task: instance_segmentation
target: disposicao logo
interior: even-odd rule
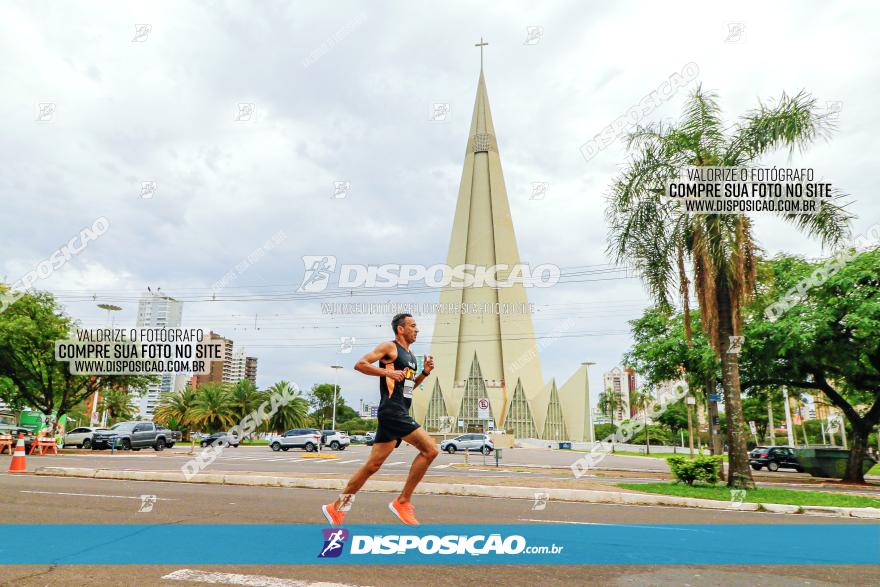
[[[411,550],[417,551],[421,554],[458,555],[466,554],[477,556],[489,554],[514,555],[528,551],[525,538],[519,535],[514,535],[503,538],[498,534],[489,535],[463,536],[454,535],[440,536],[434,535],[422,536],[408,535],[366,536],[358,535],[354,536],[350,550],[351,554],[372,554],[377,555],[404,554]]]
[[[327,529],[322,529],[324,540],[323,547],[317,558],[333,558],[338,557],[342,554],[345,541],[348,539],[348,530],[344,529],[331,528]]]

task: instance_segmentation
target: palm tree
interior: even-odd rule
[[[614,451],[614,443],[613,441],[615,428],[614,423],[614,414],[623,404],[623,396],[620,391],[616,391],[608,387],[604,392],[600,393],[597,404],[600,410],[604,413],[610,413],[612,429],[612,437],[611,450]]]
[[[292,387],[288,381],[280,381],[269,388],[264,392],[267,397],[277,394],[282,394],[286,397],[297,395],[292,401],[280,406],[265,425],[267,431],[282,432],[292,428],[307,426],[309,406],[308,401],[302,396],[300,391]]]
[[[187,435],[192,424],[192,416],[191,412],[196,396],[196,392],[188,385],[183,390],[161,394],[156,408],[154,412],[154,420],[158,423],[173,429],[179,429]]]
[[[131,420],[135,415],[137,411],[133,403],[133,398],[127,389],[120,388],[111,386],[105,391],[100,399],[98,409],[107,412],[109,416],[109,425],[121,421]]]
[[[648,424],[647,416],[648,410],[653,404],[653,398],[648,390],[634,390],[631,395],[631,404],[637,411],[641,411],[643,415],[644,426],[645,434],[646,454],[650,454],[650,450]]]
[[[267,398],[266,394],[257,389],[252,381],[245,379],[238,382],[232,389],[229,396],[233,406],[236,421],[240,422],[249,414],[258,408]]]
[[[726,352],[729,337],[741,333],[741,308],[754,291],[757,247],[752,235],[752,225],[747,216],[728,214],[690,215],[662,196],[666,182],[677,179],[685,168],[699,166],[724,166],[747,167],[756,164],[762,156],[780,147],[802,150],[834,128],[828,113],[819,113],[814,99],[802,92],[792,97],[783,94],[779,101],[753,109],[729,130],[724,128],[716,95],[697,88],[690,96],[677,126],[652,125],[636,128],[627,138],[632,160],[612,185],[606,213],[610,226],[609,251],[618,262],[627,263],[639,271],[650,292],[661,307],[670,308],[670,293],[677,282],[684,308],[686,328],[690,329],[689,282],[685,267],[688,261],[692,266],[702,325],[721,361],[726,412],[728,420],[730,487],[754,488],[747,456],[737,354]],[[847,236],[850,215],[845,212],[839,193],[832,199],[823,201],[816,215],[782,215],[806,233],[819,237],[824,245],[835,245]]]
[[[215,432],[228,428],[236,423],[235,407],[231,398],[230,384],[221,383],[208,383],[199,386],[190,412],[191,421],[195,426],[203,428],[210,432]]]

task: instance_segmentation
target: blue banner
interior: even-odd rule
[[[397,525],[356,525],[334,528],[318,525],[137,525],[3,525],[0,546],[0,564],[290,564],[545,564],[554,565],[629,564],[670,565],[693,564],[720,565],[734,564],[793,565],[880,564],[880,524],[649,525],[579,525],[557,524],[506,525],[427,525],[412,527]]]

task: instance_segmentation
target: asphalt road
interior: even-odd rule
[[[505,584],[510,585],[649,585],[740,585],[752,587],[767,585],[880,585],[880,566],[790,567],[768,566],[732,567],[626,566],[405,566],[225,566],[199,567],[159,566],[8,566],[0,568],[0,584],[21,586],[76,585],[166,585],[235,584],[300,587],[319,582],[358,585],[420,586]],[[0,474],[0,523],[35,523],[268,524],[323,523],[319,506],[333,497],[329,492],[313,490],[26,476]],[[772,524],[867,524],[866,520],[659,507],[626,506],[549,502],[544,510],[535,510],[532,500],[523,500],[440,496],[417,496],[415,504],[422,523],[500,524],[505,523],[628,524],[728,524],[747,523]],[[347,521],[360,524],[385,524],[394,522],[386,507],[389,493],[360,493]],[[143,494],[158,497],[150,512],[140,512]],[[771,550],[785,545],[769,545]]]

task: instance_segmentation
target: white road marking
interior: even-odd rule
[[[433,469],[443,469],[448,468],[452,466],[452,463],[448,463],[448,464],[434,466]]]
[[[77,493],[55,492],[31,490],[20,490],[21,493],[56,495],[73,496],[98,497],[114,498],[135,499],[141,500],[143,496],[123,496],[119,495],[97,494]],[[157,500],[170,501],[176,501],[176,499],[168,498],[157,498]]]
[[[406,461],[398,461],[400,462],[395,462],[386,464],[383,466],[394,466],[404,464],[406,464]]]
[[[350,460],[344,461],[339,462],[339,464],[346,464],[360,462],[363,460],[361,459],[354,459]]]
[[[182,569],[161,577],[166,580],[189,581],[213,584],[240,585],[252,587],[355,587],[347,584],[323,582],[311,582],[286,579],[262,575],[250,575],[216,572],[209,572],[187,569]]]

